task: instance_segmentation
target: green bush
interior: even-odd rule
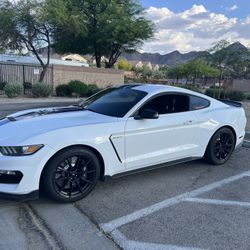
[[[5,82],[0,82],[0,90],[3,90],[7,83]]]
[[[52,94],[52,90],[51,86],[50,86],[47,84],[40,82],[39,83],[35,83],[32,88],[32,94],[33,96],[38,98],[41,97],[47,97],[51,95]]]
[[[66,84],[63,84],[56,87],[56,95],[59,96],[65,97],[69,97],[73,94],[72,93],[70,86]]]
[[[222,99],[226,98],[227,99],[237,101],[242,101],[246,98],[244,93],[241,91],[229,91],[225,93],[223,89],[222,88],[220,92],[220,96],[219,98]],[[211,97],[214,97],[214,92],[215,94],[215,98],[218,98],[218,93],[219,95],[219,89],[217,88],[211,88],[206,90],[205,94]]]
[[[101,90],[100,89],[96,84],[90,84],[88,85],[87,86],[87,95],[89,96],[93,95]]]
[[[227,95],[230,100],[239,101],[243,101],[245,99],[245,95],[242,91],[238,91],[234,90],[235,91],[229,91],[228,94],[229,95]]]
[[[21,95],[23,90],[22,85],[15,83],[8,83],[10,84],[6,84],[4,88],[4,91],[8,98],[13,98],[18,96]]]
[[[210,88],[211,89],[219,89],[220,87],[215,85],[211,85]]]
[[[87,96],[88,92],[88,86],[84,83],[80,81],[76,80],[72,80],[74,81],[70,81],[69,84],[68,83],[71,93],[79,97],[82,97]]]

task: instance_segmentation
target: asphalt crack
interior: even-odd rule
[[[19,228],[20,228],[25,235],[27,240],[28,249],[32,250],[35,249],[49,249],[58,250],[65,249],[62,244],[53,234],[46,224],[38,215],[28,203],[24,203],[19,205],[19,215],[17,220]]]
[[[209,166],[208,168],[200,172],[199,174],[194,180],[191,184],[191,188],[194,188],[203,177],[204,175],[212,171],[212,170]]]

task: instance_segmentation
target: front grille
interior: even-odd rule
[[[5,184],[16,184],[20,183],[21,179],[22,179],[23,175],[20,171],[12,171],[0,170],[0,183]]]

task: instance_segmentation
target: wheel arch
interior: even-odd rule
[[[41,186],[41,181],[43,174],[46,169],[46,167],[51,160],[58,154],[62,151],[66,149],[74,148],[75,147],[79,147],[86,148],[92,151],[97,157],[99,161],[101,166],[100,175],[100,180],[104,180],[105,169],[105,165],[104,160],[101,154],[98,150],[91,146],[82,144],[76,144],[74,145],[67,146],[63,148],[62,148],[59,150],[49,158],[44,166],[40,176],[40,181],[39,186]]]
[[[237,141],[237,135],[235,130],[232,126],[228,125],[224,125],[220,127],[215,131],[214,132],[208,142],[206,147],[205,154],[206,152],[210,142],[215,134],[221,129],[223,128],[227,128],[231,130],[233,133],[235,140],[235,144]]]

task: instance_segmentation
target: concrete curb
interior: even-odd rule
[[[245,137],[243,143],[243,147],[250,148],[250,132],[246,132]]]
[[[246,132],[245,137],[244,139],[250,141],[250,132]]]

